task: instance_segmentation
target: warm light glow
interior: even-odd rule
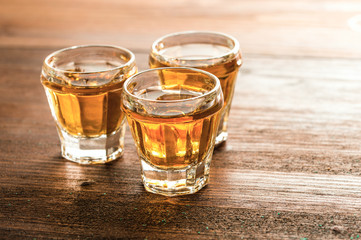
[[[65,161],[65,167],[64,176],[66,180],[66,185],[69,189],[76,190],[80,190],[80,183],[83,181],[88,180],[84,174],[83,172],[83,168],[81,165],[72,163],[67,161],[66,163]]]
[[[352,17],[348,20],[348,24],[350,28],[354,31],[361,32],[361,13],[360,15],[356,15]]]

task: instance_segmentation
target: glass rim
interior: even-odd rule
[[[124,83],[123,88],[123,92],[128,95],[137,100],[140,100],[148,102],[167,103],[172,103],[189,101],[193,101],[210,95],[220,90],[221,89],[220,82],[218,78],[218,77],[211,73],[203,70],[189,67],[160,67],[162,68],[157,68],[149,69],[142,71],[128,78]],[[140,97],[129,92],[128,90],[128,86],[131,82],[134,79],[138,76],[143,74],[145,73],[162,70],[177,70],[175,69],[186,70],[190,70],[193,72],[198,72],[204,74],[213,79],[217,82],[216,83],[215,85],[210,91],[198,96],[185,99],[169,100],[157,100],[145,98]]]
[[[166,62],[177,61],[184,61],[191,62],[198,61],[213,60],[227,57],[233,55],[237,55],[240,51],[240,45],[237,39],[234,37],[230,35],[223,33],[215,31],[181,31],[183,32],[178,32],[167,34],[155,40],[152,45],[151,50],[151,54],[155,55],[156,56],[162,56]],[[166,57],[166,55],[164,55],[160,54],[158,49],[157,48],[158,44],[168,38],[173,37],[184,35],[191,35],[193,34],[208,34],[216,36],[224,37],[226,39],[230,39],[234,45],[230,50],[223,54],[216,55],[211,57],[198,58],[194,59],[185,59],[181,57]]]
[[[135,62],[135,55],[129,50],[120,46],[103,44],[91,44],[87,45],[77,45],[60,49],[51,53],[45,58],[44,63],[46,66],[56,72],[67,73],[68,73],[91,74],[109,72],[129,67]],[[84,71],[86,72],[75,71],[63,70],[56,67],[50,65],[50,59],[58,54],[68,51],[71,51],[75,49],[86,48],[92,48],[95,47],[100,47],[117,49],[125,52],[130,55],[130,58],[126,63],[116,67],[110,69],[95,71]]]

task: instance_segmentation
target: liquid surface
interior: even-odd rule
[[[193,60],[220,57],[231,51],[228,47],[220,45],[204,44],[185,44],[183,45],[170,47],[159,50],[160,55],[164,56],[168,58],[180,58],[184,60]]]
[[[138,93],[138,97],[151,100],[181,100],[188,99],[200,96],[204,95],[203,94],[202,92],[196,92],[191,90],[183,89],[174,89],[162,90],[160,86],[156,86],[147,89],[140,93]]]
[[[65,72],[58,71],[56,76],[51,76],[53,77],[46,76],[50,82],[59,83],[57,84],[63,85],[79,87],[99,87],[103,86],[107,84],[115,83],[121,81],[122,75],[118,74],[120,76],[114,76],[121,71],[116,68],[123,66],[127,62],[121,59],[116,61],[96,60],[69,61],[63,63],[61,62],[52,63],[53,67],[64,71]],[[130,71],[128,75],[136,74]]]
[[[113,69],[121,66],[125,64],[126,62],[127,61],[117,60],[119,61],[111,60],[107,61],[101,60],[84,60],[80,61],[71,61],[69,62],[56,64],[55,68],[67,71],[86,72],[96,72],[112,70]]]

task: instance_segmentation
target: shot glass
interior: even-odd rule
[[[216,139],[216,146],[226,141],[228,136],[227,126],[237,75],[242,62],[239,44],[237,40],[233,37],[222,33],[210,32],[189,31],[176,33],[164,36],[155,41],[152,46],[149,59],[149,64],[151,68],[166,67],[189,67],[201,69],[210,72],[219,78],[224,97],[224,108],[222,109],[221,120]]]
[[[41,75],[41,81],[44,87],[53,117],[55,120],[61,143],[62,156],[67,159],[82,164],[106,163],[122,156],[124,143],[125,121],[124,114],[121,110],[121,94],[124,81],[137,72],[134,54],[127,49],[115,46],[103,45],[87,45],[83,46],[75,46],[57,51],[49,55],[44,62]]]
[[[126,115],[137,149],[141,164],[141,174],[145,189],[151,192],[169,196],[195,193],[208,183],[211,160],[217,131],[220,119],[220,113],[223,106],[223,96],[218,78],[212,74],[201,70],[189,68],[160,68],[144,71],[131,77],[125,82],[123,90],[123,110]]]

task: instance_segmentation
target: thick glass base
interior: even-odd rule
[[[217,134],[215,141],[215,147],[217,147],[219,146],[227,140],[228,136],[227,127],[228,129],[228,120],[230,108],[230,106],[226,106],[222,113],[218,129]]]
[[[219,146],[226,141],[228,137],[228,133],[227,132],[223,132],[223,131],[217,135],[215,141],[215,147],[218,147]]]
[[[101,164],[109,162],[115,160],[123,155],[124,140],[125,124],[121,128],[109,135],[102,135],[98,137],[93,137],[89,138],[83,137],[76,137],[67,133],[63,130],[59,129],[59,133],[61,141],[62,156],[67,159],[74,162],[81,164]]]
[[[150,192],[167,196],[173,196],[191,194],[196,192],[203,188],[208,182],[209,178],[210,165],[213,151],[213,149],[202,162],[184,169],[171,169],[167,170],[158,168],[152,165],[147,161],[141,158],[142,178],[145,189]]]

